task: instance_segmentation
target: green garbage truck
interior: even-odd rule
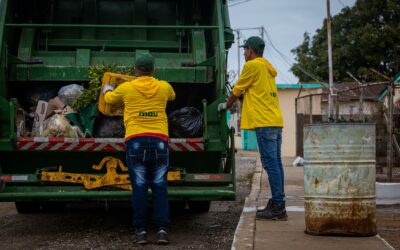
[[[228,85],[226,69],[228,50],[233,42],[233,34],[230,27],[227,0],[30,0],[0,0],[0,201],[15,202],[18,212],[24,213],[42,210],[48,206],[79,201],[94,201],[129,200],[131,193],[126,168],[123,138],[82,137],[78,138],[42,136],[21,134],[20,128],[25,118],[29,120],[29,113],[35,112],[20,104],[36,97],[34,107],[38,108],[37,100],[48,101],[62,87],[73,83],[83,86],[89,82],[88,69],[94,65],[106,64],[133,67],[137,54],[147,50],[156,58],[156,78],[170,82],[176,93],[176,99],[166,107],[168,114],[183,107],[192,107],[201,111],[203,124],[201,136],[194,138],[170,138],[169,200],[188,204],[190,208],[205,212],[209,209],[211,200],[235,200],[235,162],[234,131],[227,126],[226,113],[217,111],[218,104],[226,99]]]

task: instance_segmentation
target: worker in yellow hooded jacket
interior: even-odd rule
[[[138,244],[147,244],[147,221],[146,206],[147,202],[148,186],[152,187],[153,201],[153,218],[157,227],[157,243],[166,245],[169,241],[167,232],[169,225],[169,213],[167,187],[167,173],[169,165],[168,134],[168,127],[166,111],[167,102],[175,99],[175,93],[172,87],[168,82],[159,80],[153,77],[154,69],[154,59],[152,55],[148,53],[144,53],[137,56],[135,66],[135,80],[123,83],[115,89],[107,83],[102,90],[105,95],[105,102],[109,104],[124,103],[124,123],[126,132],[125,136],[126,152],[126,157],[132,188],[133,224],[135,228],[135,239]]]
[[[275,69],[270,62],[263,58],[263,53],[265,46],[264,41],[259,37],[253,36],[248,39],[242,47],[244,47],[244,54],[246,62],[240,76],[227,101],[218,105],[218,112],[231,107],[236,100],[243,94],[244,95],[241,122],[241,129],[255,130],[261,159],[263,167],[267,172],[272,195],[265,208],[257,211],[256,218],[267,220],[287,220],[287,215],[285,207],[284,178],[284,172],[281,160],[281,152],[283,119],[279,104],[277,87],[275,80],[277,73]]]

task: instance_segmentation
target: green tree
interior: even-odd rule
[[[400,0],[358,0],[352,8],[346,7],[338,14],[332,18],[333,67],[334,69],[334,82],[354,81],[345,73],[348,71],[363,81],[372,81],[380,79],[368,69],[373,68],[389,76],[393,76],[400,72]],[[292,50],[297,62],[292,66],[291,71],[299,78],[300,82],[316,81],[306,72],[310,72],[319,79],[324,81],[328,81],[328,62],[326,20],[324,20],[323,27],[316,30],[316,34],[311,38],[309,33],[305,33],[303,42],[297,47]]]

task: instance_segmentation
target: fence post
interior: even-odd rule
[[[313,112],[312,107],[313,109],[312,101],[312,97],[314,96],[310,95],[309,98],[309,112],[310,112],[309,116],[309,120],[310,124],[313,124],[313,119],[312,114]]]
[[[364,108],[363,106],[364,98],[364,89],[360,83],[361,88],[360,86],[359,106],[359,119],[361,123],[363,120],[363,116],[364,116],[363,112]]]
[[[336,103],[335,103],[336,105],[336,122],[340,121],[339,120],[339,94],[338,92],[335,99]]]
[[[387,157],[388,177],[389,181],[392,181],[392,177],[393,159],[393,131],[393,82],[392,82],[388,85],[387,89],[388,97],[388,104],[387,102],[388,108],[388,127],[387,125],[388,131],[388,136],[387,153]]]

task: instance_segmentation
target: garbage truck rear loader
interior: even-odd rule
[[[156,78],[170,82],[176,93],[176,100],[168,105],[167,113],[186,107],[193,107],[202,112],[203,126],[201,136],[194,138],[170,138],[169,146],[170,152],[169,199],[187,202],[190,207],[207,212],[211,200],[233,200],[235,196],[235,168],[233,131],[228,128],[225,112],[217,112],[217,105],[225,100],[227,91],[226,76],[227,51],[233,42],[233,37],[229,22],[227,0],[55,0],[33,1],[12,0],[0,0],[0,9],[0,201],[15,201],[19,212],[31,212],[50,204],[84,200],[130,200],[131,193],[126,171],[124,144],[123,138],[92,138],[45,137],[32,134],[28,136],[21,131],[25,116],[37,108],[37,100],[47,101],[55,97],[59,88],[73,83],[87,87],[89,66],[112,63],[124,67],[132,67],[138,54],[144,51],[152,53],[156,60]]]

